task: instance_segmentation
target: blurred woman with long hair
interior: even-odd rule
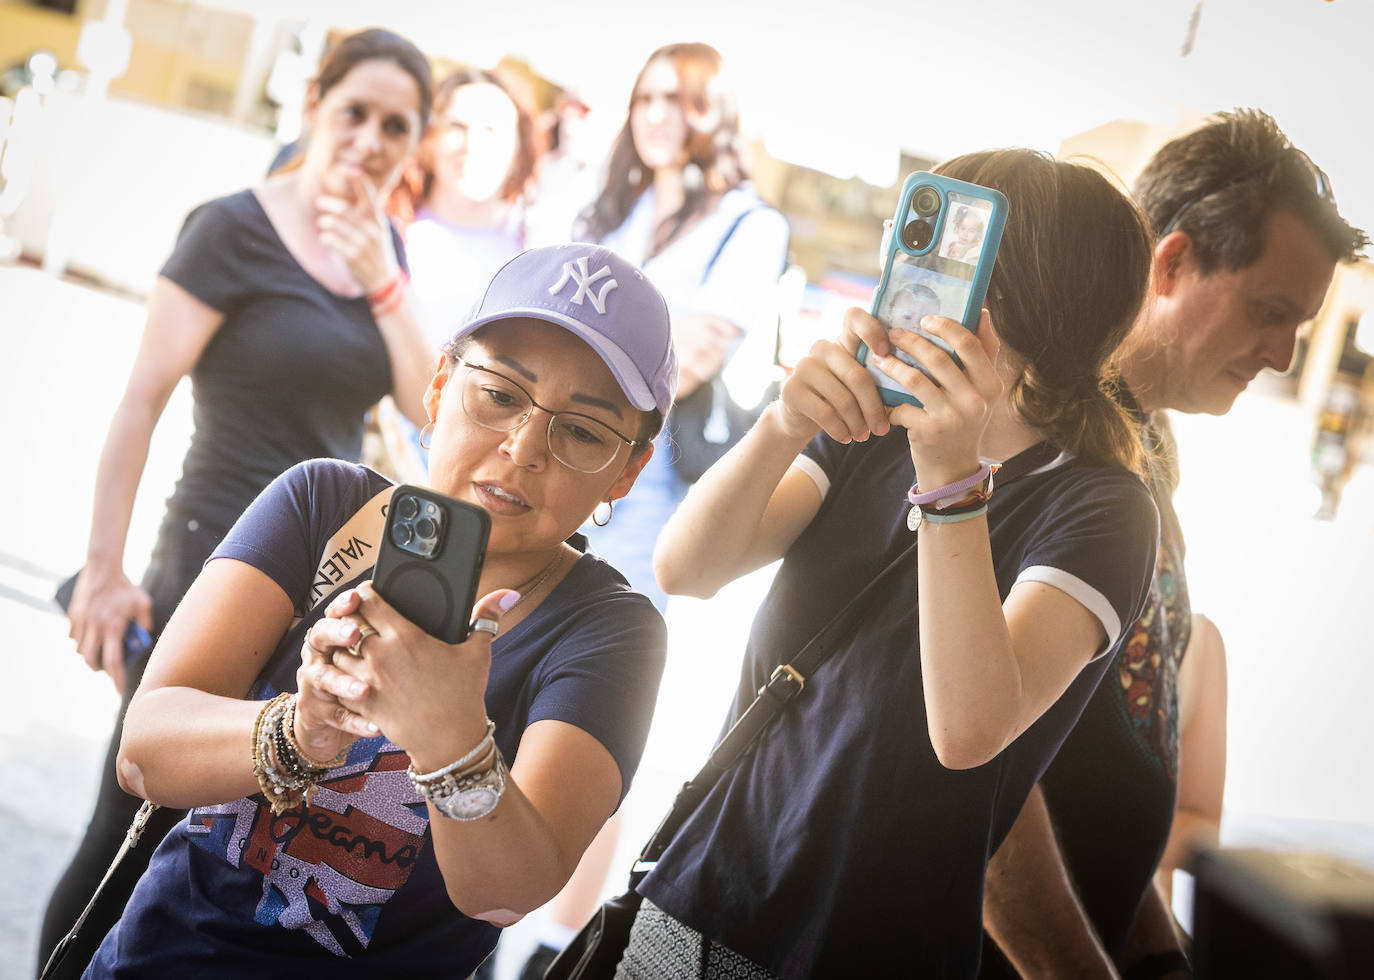
[[[602,190],[580,217],[574,236],[606,245],[640,265],[669,301],[680,365],[679,402],[715,378],[747,332],[776,328],[778,278],[784,267],[789,233],[785,218],[762,201],[747,178],[735,101],[722,80],[722,56],[704,43],[676,43],[658,49],[649,58],[635,81],[627,117],[611,149]],[[659,529],[685,494],[689,483],[674,469],[672,440],[698,434],[675,432],[670,424],[667,444],[644,473],[636,499],[613,514],[609,526],[594,530],[591,542],[628,576],[632,585],[664,606],[666,598],[653,581],[650,553]]]

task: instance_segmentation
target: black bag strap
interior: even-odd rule
[[[788,703],[802,691],[806,680],[825,662],[834,650],[832,638],[849,629],[917,548],[917,539],[905,548],[856,595],[787,663],[779,665],[732,727],[717,743],[705,765],[679,791],[669,811],[637,857],[630,876],[630,889],[634,889],[666,849],[676,833],[728,768],[747,753],[767,727]],[[1017,455],[998,470],[996,480],[998,486],[1005,486],[1051,463],[1059,454],[1058,449],[1048,442],[1041,442]]]
[[[705,267],[700,281],[704,284],[711,274],[725,248],[739,227],[749,215],[763,208],[763,204],[756,204],[742,211],[736,216],[727,230],[718,242],[715,249]]]
[[[120,848],[92,896],[70,930],[55,946],[37,980],[50,980],[64,961],[70,948],[111,878],[127,853],[137,845],[151,816],[159,807],[155,804],[144,800],[128,829]]]
[[[803,690],[805,682],[834,652],[834,638],[850,629],[860,616],[916,550],[918,543],[914,540],[841,609],[789,662],[776,667],[753,701],[716,745],[706,763],[679,791],[669,811],[637,857],[631,873],[631,889],[649,872],[640,866],[656,862],[681,826],[725,772],[748,752],[763,732],[787,704]]]

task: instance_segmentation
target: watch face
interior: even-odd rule
[[[453,817],[459,819],[469,819],[485,815],[494,809],[500,798],[500,794],[494,787],[475,787],[456,793],[445,802],[444,809]]]

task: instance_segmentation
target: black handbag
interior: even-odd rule
[[[802,692],[805,683],[833,652],[833,638],[849,631],[894,573],[917,550],[915,539],[816,633],[790,663],[777,666],[754,700],[717,744],[701,770],[681,787],[669,811],[633,863],[626,892],[605,902],[545,971],[544,980],[611,980],[629,941],[630,930],[643,900],[636,888],[653,867],[686,819],[693,813],[722,775],[750,750],[765,729],[792,699]]]
[[[776,381],[768,386],[756,404],[748,406],[739,405],[730,394],[719,373],[685,397],[676,401],[670,411],[666,426],[673,449],[672,464],[678,475],[689,484],[695,483],[708,469],[742,438],[778,393]],[[760,204],[745,210],[739,214],[719,242],[703,273],[702,284],[706,282],[726,246],[744,220],[765,206]],[[773,358],[777,357],[777,325],[774,321]]]
[[[675,471],[688,484],[694,483],[718,460],[743,437],[778,393],[778,383],[770,383],[758,403],[751,407],[741,407],[731,395],[718,374],[708,382],[702,384],[687,396],[675,402],[670,413],[667,427],[673,449],[672,462]]]

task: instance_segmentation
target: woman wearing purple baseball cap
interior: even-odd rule
[[[330,976],[468,976],[495,945],[498,930],[554,896],[629,788],[646,736],[665,654],[666,630],[656,609],[605,562],[587,553],[578,528],[598,505],[623,497],[648,461],[678,378],[666,303],[638,269],[604,247],[569,245],[526,251],[500,269],[441,358],[425,395],[433,488],[486,509],[492,526],[468,640],[449,646],[404,619],[370,586],[373,532],[361,530],[389,497],[390,483],[364,466],[318,459],[287,471],[254,502],[216,550],[168,625],[129,711],[118,766],[124,787],[155,802],[194,808],[158,849],[118,925],[107,935],[87,975],[234,977],[329,971]]]

